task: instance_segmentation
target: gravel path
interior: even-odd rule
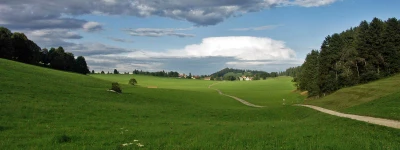
[[[302,105],[298,104],[295,106],[301,106],[311,108],[318,111],[332,115],[340,117],[347,118],[351,119],[365,122],[378,125],[389,127],[393,128],[400,129],[400,121],[385,119],[372,117],[356,115],[342,113],[319,107],[310,105]]]
[[[255,107],[260,108],[265,106],[261,106],[250,103],[244,100],[234,96],[228,95],[223,93],[219,90],[214,88],[212,88],[212,86],[217,84],[224,83],[222,82],[217,82],[219,83],[215,83],[208,86],[210,87],[207,88],[213,89],[217,91],[218,91],[218,93],[225,96],[230,97],[244,104],[245,105],[252,107]]]
[[[340,117],[347,118],[351,119],[365,122],[378,125],[389,127],[393,128],[400,129],[400,121],[395,120],[391,120],[387,119],[364,116],[349,114],[342,113],[327,109],[323,108],[317,106],[307,105],[296,104],[295,106],[299,106],[306,107],[322,112],[328,114]],[[219,90],[211,87],[217,84],[224,83],[222,82],[217,82],[219,83],[210,84],[208,88],[216,90],[220,94],[225,96],[230,97],[242,103],[247,106],[260,108],[265,106],[263,106],[255,105],[237,97],[225,94]]]

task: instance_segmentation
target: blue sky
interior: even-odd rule
[[[151,71],[158,71],[162,70],[196,74],[210,74],[226,67],[234,68],[264,70],[269,72],[276,71],[282,71],[289,67],[301,65],[307,53],[314,49],[319,49],[320,45],[326,36],[335,33],[340,32],[358,25],[363,20],[369,21],[376,17],[385,20],[391,17],[400,18],[399,1],[391,0],[246,0],[239,1],[235,0],[171,0],[167,1],[153,0],[98,0],[78,1],[80,0],[46,2],[45,0],[31,0],[11,1],[0,2],[0,12],[5,15],[0,16],[0,26],[4,26],[15,32],[23,32],[31,39],[43,48],[63,46],[66,50],[85,57],[91,70],[100,71],[111,71],[115,68],[122,72],[127,71],[131,72],[135,69]]]

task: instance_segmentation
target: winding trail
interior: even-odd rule
[[[237,97],[225,94],[220,91],[220,90],[213,88],[211,87],[217,84],[224,83],[222,82],[217,82],[219,83],[215,83],[208,86],[208,88],[213,89],[219,92],[219,94],[223,95],[224,96],[230,97],[240,102],[245,105],[252,107],[260,108],[265,106],[261,106],[250,103],[244,100]]]
[[[400,121],[387,119],[364,116],[349,114],[342,113],[335,111],[316,106],[310,105],[295,104],[295,106],[307,107],[321,112],[324,113],[339,117],[346,118],[348,118],[354,120],[365,122],[372,124],[384,126],[393,128],[398,129],[400,129]],[[216,90],[220,94],[225,96],[230,97],[242,103],[247,106],[260,108],[265,106],[263,106],[255,105],[237,97],[229,95],[223,93],[218,89],[216,89],[211,87],[217,84],[224,83],[222,82],[217,82],[219,83],[215,83],[208,86],[208,88]]]
[[[389,127],[393,128],[400,129],[400,121],[394,120],[385,119],[381,118],[377,118],[373,117],[356,115],[351,114],[347,114],[338,112],[323,108],[317,106],[307,105],[296,104],[295,106],[301,106],[310,108],[324,113],[340,117],[347,118],[351,119],[365,122],[378,125]]]

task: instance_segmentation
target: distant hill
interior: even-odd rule
[[[225,68],[221,70],[210,75],[213,77],[223,77],[227,74],[236,74],[234,75],[239,76],[255,77],[257,76],[262,78],[263,77],[274,77],[278,76],[278,74],[277,72],[273,72],[269,73],[264,71],[252,70],[235,69],[231,68]]]

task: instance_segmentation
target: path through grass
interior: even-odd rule
[[[111,86],[112,80],[107,80],[86,76],[47,69],[0,59],[0,149],[138,149],[137,145],[122,146],[122,144],[138,141],[145,146],[141,149],[400,149],[399,130],[387,128],[323,114],[310,109],[279,104],[279,100],[270,99],[273,102],[265,102],[260,99],[254,100],[273,106],[265,108],[251,108],[207,88],[210,82],[204,81],[183,81],[179,87],[174,84],[178,80],[165,79],[166,83],[162,83],[164,79],[145,77],[153,81],[142,80],[138,77],[139,84],[150,83],[164,88],[151,89],[144,86],[133,86],[126,84],[122,84],[123,94],[117,94],[105,91]],[[286,97],[298,97],[285,88],[283,93],[290,94]],[[261,85],[270,86],[269,81],[255,83]],[[121,82],[126,80],[114,77]],[[120,77],[130,79],[122,74]],[[283,81],[283,85],[289,84]]]

